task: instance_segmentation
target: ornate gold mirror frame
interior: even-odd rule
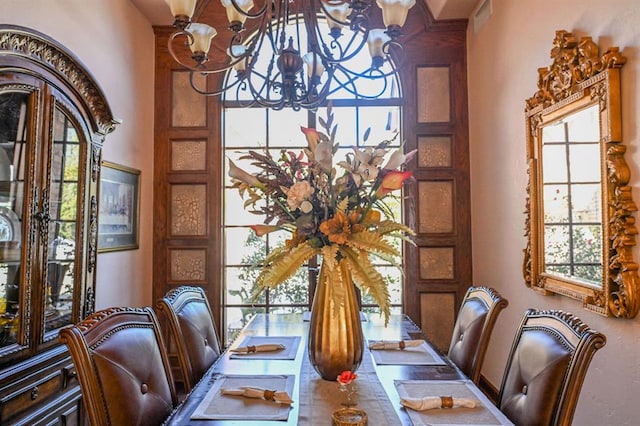
[[[527,286],[540,293],[564,295],[581,301],[585,309],[604,315],[628,318],[634,318],[640,309],[638,264],[634,262],[632,252],[637,231],[633,214],[637,209],[629,186],[630,172],[624,157],[626,147],[621,142],[620,69],[626,60],[617,47],[611,47],[600,57],[598,47],[590,37],[582,37],[579,42],[570,32],[556,31],[551,52],[552,65],[538,69],[538,91],[526,101],[527,151],[529,181],[527,189],[526,220],[527,247],[524,251],[523,275]]]

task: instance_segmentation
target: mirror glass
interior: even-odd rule
[[[640,309],[640,280],[633,254],[637,232],[634,215],[637,209],[632,197],[629,168],[624,157],[626,146],[622,144],[620,86],[620,69],[626,60],[617,47],[610,47],[601,57],[597,46],[588,35],[577,39],[569,32],[561,30],[556,32],[551,51],[552,65],[538,69],[538,90],[526,102],[528,181],[525,226],[527,245],[524,251],[523,275],[527,286],[541,294],[566,296],[580,301],[584,308],[602,315],[629,318],[634,318]]]
[[[599,112],[596,104],[542,127],[543,201],[544,211],[544,272],[577,279],[596,286],[602,286],[603,271],[602,266],[602,194],[601,185]]]

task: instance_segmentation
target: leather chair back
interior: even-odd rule
[[[571,425],[575,409],[586,372],[595,352],[605,345],[606,339],[604,335],[592,330],[579,319],[571,314],[560,311],[540,311],[532,309],[526,311],[515,337],[508,359],[498,399],[500,410],[517,425],[549,425],[566,426]]]
[[[471,286],[467,291],[462,303],[456,320],[448,353],[448,357],[459,367],[461,371],[477,384],[480,378],[481,369],[492,331],[499,313],[508,306],[508,301],[501,296],[497,291],[488,287],[480,286],[475,287]]]
[[[167,319],[169,336],[175,344],[181,371],[184,379],[185,392],[189,392],[219,356],[221,351],[219,342],[211,309],[205,294],[202,288],[189,286],[182,286],[168,292],[157,304],[157,309]]]
[[[76,369],[85,405],[91,425],[98,426],[148,425],[161,424],[177,404],[177,400],[169,364],[157,319],[151,308],[141,308],[115,307],[96,312],[80,323],[62,329],[59,334],[59,340],[67,345]]]

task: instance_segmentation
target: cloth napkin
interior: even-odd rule
[[[461,407],[474,408],[480,403],[477,401],[472,399],[462,398],[455,398],[448,396],[426,396],[428,397],[419,398],[405,397],[400,400],[401,404],[406,407],[418,411],[423,411],[438,408],[450,408]]]
[[[280,351],[285,349],[285,346],[281,344],[261,344],[257,345],[253,345],[245,346],[238,347],[234,349],[230,349],[230,352],[237,353],[241,353],[245,354],[259,352],[267,352]]]
[[[416,347],[420,346],[426,342],[420,339],[421,340],[414,340],[390,341],[384,341],[374,342],[370,344],[369,348],[373,350],[387,350],[398,349],[403,350],[409,347]]]
[[[241,387],[236,389],[229,389],[221,388],[221,395],[234,395],[257,399],[261,399],[269,401],[273,401],[276,403],[289,405],[294,403],[286,391],[280,391],[268,390],[263,388],[253,387]]]

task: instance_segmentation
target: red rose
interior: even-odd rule
[[[349,384],[357,378],[357,374],[350,371],[344,371],[338,376],[337,381],[342,385],[347,385]]]

